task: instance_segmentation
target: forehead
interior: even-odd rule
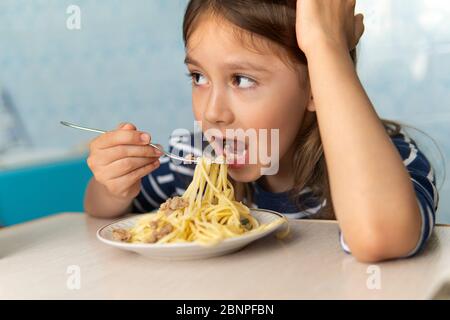
[[[258,35],[253,35],[235,26],[223,19],[209,15],[203,15],[199,20],[194,30],[187,41],[186,50],[187,60],[209,59],[216,60],[240,60],[244,59],[255,63],[262,63],[268,65],[278,65],[282,62],[280,56],[280,52],[277,52],[276,45]]]

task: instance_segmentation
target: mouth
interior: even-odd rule
[[[225,159],[230,169],[239,169],[245,166],[248,162],[249,157],[248,154],[248,144],[246,141],[236,138],[230,139],[218,137],[213,137],[211,143],[217,156],[224,156]]]

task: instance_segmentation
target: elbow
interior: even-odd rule
[[[375,263],[384,261],[390,259],[394,258],[388,254],[389,250],[388,245],[385,240],[377,237],[370,237],[363,240],[358,240],[357,239],[358,243],[353,245],[349,245],[351,249],[352,254],[357,261],[364,263]]]
[[[375,228],[371,227],[362,232],[350,239],[348,244],[355,259],[364,263],[375,263],[395,259],[407,257],[413,250],[417,244],[419,236],[414,232],[409,229],[404,231],[394,230],[391,228]]]
[[[394,210],[387,210],[378,207],[377,210],[369,209],[364,210],[367,214],[364,220],[359,222],[358,226],[351,228],[348,233],[344,233],[347,243],[354,257],[359,261],[365,263],[375,263],[394,259],[405,258],[412,252],[419,242],[421,234],[421,221],[419,209],[416,204],[416,207],[411,207],[404,210],[397,208]],[[387,214],[378,214],[383,211]],[[417,212],[415,215],[410,212]],[[370,208],[376,208],[375,206]]]

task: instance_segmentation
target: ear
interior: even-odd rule
[[[307,110],[310,112],[314,112],[316,111],[315,102],[313,97],[311,93],[307,106]]]

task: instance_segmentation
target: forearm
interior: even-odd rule
[[[393,257],[407,253],[414,248],[420,235],[420,216],[419,209],[411,180],[399,154],[385,130],[359,80],[348,52],[337,48],[329,47],[316,51],[313,58],[308,59],[312,90],[329,174],[331,192],[335,211],[346,240],[353,250],[364,250],[365,242],[374,243],[389,241],[385,258]]]
[[[95,217],[102,218],[114,218],[119,217],[127,213],[131,212],[132,203],[132,199],[123,199],[115,197],[109,193],[107,189],[93,178],[92,178],[86,190],[85,196],[84,203],[85,212],[90,215]]]

